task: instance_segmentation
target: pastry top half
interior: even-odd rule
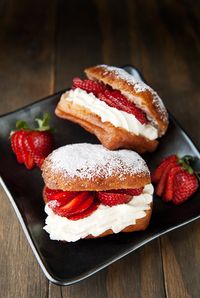
[[[106,65],[97,65],[97,66],[86,68],[85,72],[88,78],[94,80],[101,82],[110,86],[115,90],[119,90],[129,101],[133,102],[146,113],[148,119],[158,130],[158,136],[162,136],[166,132],[168,125],[168,114],[166,109],[161,99],[155,91],[145,83],[131,75],[124,70],[120,68],[115,67]]]
[[[55,150],[46,158],[42,166],[42,174],[46,186],[51,189],[59,189],[65,191],[100,191],[114,189],[118,189],[139,188],[151,183],[150,180],[150,174],[147,166],[144,160],[135,152],[127,150],[110,151],[101,145],[97,145],[82,143],[80,144],[66,145]]]

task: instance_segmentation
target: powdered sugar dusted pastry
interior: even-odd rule
[[[73,81],[73,85],[71,90],[64,93],[61,97],[55,111],[56,115],[62,118],[68,119],[79,124],[90,132],[95,134],[104,146],[110,149],[127,148],[131,148],[141,153],[147,151],[154,151],[158,144],[157,139],[166,133],[168,125],[168,115],[162,101],[156,92],[146,84],[132,76],[122,69],[105,65],[100,65],[88,68],[84,71],[89,79],[83,80],[76,78]]]
[[[129,232],[143,230],[148,226],[151,215],[151,211],[153,188],[150,181],[150,173],[144,160],[135,152],[126,150],[110,151],[101,145],[95,145],[83,143],[63,146],[58,149],[53,151],[45,160],[42,166],[42,173],[45,184],[44,193],[43,193],[46,204],[45,210],[48,215],[44,229],[50,234],[50,238],[54,240],[72,241],[76,241],[83,238],[100,237],[119,232]]]

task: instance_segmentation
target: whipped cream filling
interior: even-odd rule
[[[127,226],[135,224],[137,219],[143,218],[146,214],[146,210],[150,209],[150,204],[153,198],[153,187],[151,183],[145,186],[142,194],[138,196],[134,196],[130,202],[126,204],[122,204],[110,207],[100,204],[98,208],[89,216],[85,218],[76,221],[70,220],[65,217],[62,217],[55,214],[50,208],[47,203],[45,207],[45,212],[47,213],[46,224],[44,228],[50,235],[51,240],[59,240],[64,241],[73,242],[91,235],[96,237],[104,232],[109,229],[112,229],[115,234],[123,230]]]
[[[101,118],[102,122],[110,122],[113,126],[122,128],[137,135],[141,135],[151,140],[155,140],[158,136],[158,130],[150,124],[142,124],[134,115],[117,109],[108,105],[104,102],[100,100],[92,93],[88,93],[80,88],[76,88],[75,90],[70,90],[67,94],[65,99],[83,107],[89,110],[97,115]]]

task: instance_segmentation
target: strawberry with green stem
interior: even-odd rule
[[[21,120],[17,121],[16,126],[17,130],[11,133],[10,140],[11,138],[11,144],[13,152],[17,155],[17,161],[20,163],[24,163],[27,169],[32,169],[36,164],[40,168],[46,156],[48,156],[52,151],[54,147],[54,141],[53,137],[52,130],[49,125],[49,120],[50,118],[48,113],[44,113],[42,120],[38,118],[34,120],[37,122],[38,126],[37,128],[31,129],[26,122]]]
[[[169,201],[173,201],[173,203],[177,205],[182,203],[188,199],[197,189],[199,185],[198,181],[199,179],[199,173],[195,171],[191,165],[191,162],[194,161],[194,158],[188,155],[187,155],[180,159],[177,155],[171,155],[164,159],[151,175],[153,183],[157,184],[155,192],[158,196],[162,196],[164,201],[168,202]]]

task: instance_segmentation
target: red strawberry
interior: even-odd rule
[[[108,89],[103,92],[98,94],[98,98],[103,101],[107,103],[110,106],[118,109],[133,115],[143,124],[147,124],[148,122],[145,113],[132,102],[131,102],[123,95],[122,95],[120,91],[116,90],[110,90]]]
[[[73,215],[78,214],[80,214],[84,212],[93,204],[94,199],[94,195],[91,191],[88,195],[88,196],[78,207],[73,213]]]
[[[171,162],[167,164],[167,165],[163,171],[162,175],[156,188],[156,193],[158,196],[162,196],[166,185],[167,177],[168,179],[168,174],[171,169],[177,165],[176,162]]]
[[[123,190],[124,193],[128,195],[134,196],[138,196],[138,195],[142,194],[144,188],[142,186],[141,188],[135,189],[129,189]]]
[[[92,80],[88,79],[82,80],[79,78],[74,78],[73,80],[73,84],[72,88],[79,88],[84,90],[89,93],[91,92],[95,94],[96,96],[99,93],[104,91],[106,87],[102,84]]]
[[[89,196],[90,198],[90,192],[86,191],[82,192],[79,192],[77,195],[64,205],[60,207],[61,206],[57,206],[54,208],[54,212],[59,215],[62,216],[66,217],[72,215],[79,213],[81,213],[81,211],[82,209],[79,210],[80,205],[88,199]]]
[[[45,188],[45,198],[47,202],[52,201],[57,201],[58,205],[61,206],[65,205],[66,204],[79,193],[77,192],[70,191],[54,190],[50,189],[46,187]]]
[[[163,200],[167,202],[172,200],[173,199],[174,189],[174,179],[178,172],[182,171],[182,169],[180,165],[178,165],[174,167],[169,170],[168,175],[166,182],[166,184],[163,196]]]
[[[97,195],[98,199],[100,200],[103,205],[113,206],[121,204],[125,204],[129,202],[132,198],[132,196],[130,195],[110,191],[104,192],[98,192]]]
[[[152,173],[152,182],[157,183],[156,192],[157,196],[163,196],[163,200],[167,202],[172,200],[176,204],[180,204],[186,200],[197,190],[198,186],[198,181],[199,177],[198,173],[193,170],[190,164],[191,161],[196,159],[188,155],[181,158],[175,155],[171,155],[163,160],[156,170]]]
[[[92,204],[88,209],[81,213],[74,215],[68,216],[68,219],[73,220],[77,220],[82,219],[89,216],[92,213],[98,208],[99,204],[96,202]]]
[[[21,163],[25,162],[24,161],[22,154],[22,151],[20,149],[22,145],[21,144],[23,138],[24,140],[24,135],[27,134],[27,131],[20,129],[22,130],[16,131],[13,133],[12,132],[11,139],[11,144],[13,152],[16,154],[18,162]]]
[[[73,80],[73,84],[72,89],[76,88],[80,88],[84,90],[89,93],[91,92],[95,95],[101,100],[111,107],[113,107],[133,115],[143,124],[149,123],[148,122],[145,113],[132,102],[131,102],[123,95],[122,95],[120,91],[116,90],[114,90],[110,87],[101,83],[91,80],[88,79],[82,80],[79,78],[74,78]]]
[[[50,128],[48,124],[49,118],[49,114],[44,114],[43,119],[35,119],[38,123],[38,129],[30,130],[27,125],[25,121],[17,121],[16,127],[17,125],[18,130],[11,134],[11,144],[13,151],[16,155],[19,163],[24,163],[28,169],[32,169],[36,165],[41,167],[44,159],[53,149],[53,136],[51,132],[50,133]]]
[[[195,175],[190,173],[183,169],[182,171],[178,172],[174,179],[174,191],[173,202],[177,205],[182,203],[185,201],[197,190],[198,186],[198,181]]]
[[[163,160],[162,160],[160,164],[154,171],[151,176],[152,181],[153,183],[157,183],[160,179],[162,175],[164,170],[169,163],[172,162],[176,162],[178,159],[176,155],[171,155],[169,156]]]
[[[19,137],[18,142],[18,150],[20,150],[23,158],[23,161],[27,169],[32,169],[34,166],[34,162],[33,158],[26,141],[27,140],[28,132],[27,132],[22,135],[24,136],[21,136],[21,140]]]
[[[97,202],[94,202],[94,196],[95,198],[94,192],[90,192],[86,191],[82,192],[74,192],[58,190],[53,190],[46,187],[45,186],[45,191],[44,189],[46,200],[47,198],[48,205],[54,212],[60,216],[69,218],[71,220],[77,220],[85,217],[90,215],[94,210],[96,210],[98,205]]]
[[[41,167],[42,164],[46,156],[47,156],[52,152],[53,148],[53,140],[52,133],[48,131],[31,131],[28,136],[27,139],[27,141],[30,147],[34,161],[37,166]]]
[[[28,169],[32,169],[34,165],[34,162],[29,150],[26,145],[26,139],[28,135],[28,131],[23,129],[20,129],[20,130],[13,133],[12,132],[11,139],[11,145],[13,150],[17,157],[18,162],[20,163],[24,163]]]

